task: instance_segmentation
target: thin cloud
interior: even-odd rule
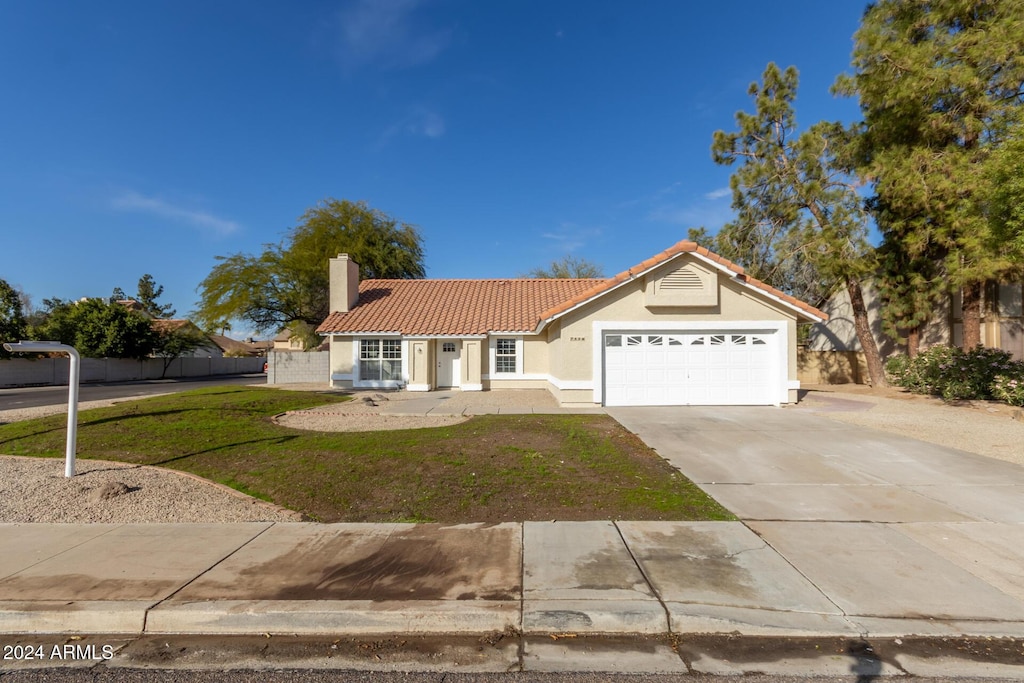
[[[442,138],[446,131],[446,126],[444,118],[434,110],[422,107],[417,107],[406,116],[386,128],[381,136],[377,146],[382,146],[397,137],[402,136],[426,137],[432,139]]]
[[[374,65],[384,68],[406,68],[428,63],[437,57],[451,43],[452,29],[428,29],[415,19],[417,8],[424,4],[422,0],[356,0],[338,14],[338,42],[337,47],[340,60],[346,69],[355,70],[368,65]]]
[[[683,206],[673,205],[662,205],[654,208],[647,214],[647,218],[652,221],[667,223],[689,227],[719,227],[732,220],[733,216],[731,209],[720,205],[710,206],[703,203],[698,203]]]
[[[719,188],[705,194],[704,197],[709,200],[717,200],[729,196],[731,196],[732,192],[731,188],[726,187],[724,188]]]
[[[540,234],[541,237],[555,243],[560,251],[564,253],[571,253],[585,246],[591,241],[601,236],[602,232],[601,228],[584,228],[570,222],[560,224],[558,229]]]
[[[676,181],[671,184],[642,197],[624,201],[617,204],[614,208],[628,208],[640,205],[649,205],[659,200],[668,195],[675,194],[682,185],[682,181]]]
[[[115,210],[131,212],[147,213],[178,222],[184,222],[222,237],[236,232],[241,227],[236,222],[220,218],[206,211],[190,209],[174,205],[156,197],[148,197],[133,191],[129,191],[113,199],[110,204]]]

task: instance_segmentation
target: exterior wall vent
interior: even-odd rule
[[[662,278],[659,282],[659,287],[664,293],[694,291],[698,291],[704,289],[704,282],[700,275],[688,266],[684,266]]]
[[[719,302],[719,291],[717,275],[700,264],[691,261],[681,265],[677,263],[675,268],[668,266],[659,273],[653,273],[649,276],[645,297],[645,305],[650,308],[669,307],[680,307],[684,308],[717,306]]]

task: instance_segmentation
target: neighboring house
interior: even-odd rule
[[[1011,352],[1017,360],[1024,360],[1024,285],[1019,283],[1003,284],[990,283],[983,289],[981,332],[982,345]],[[841,288],[821,308],[830,316],[827,322],[813,325],[807,340],[808,349],[814,350],[862,351],[853,325],[852,310],[846,290]],[[922,349],[939,344],[958,346],[962,344],[962,316],[960,295],[957,293],[941,300],[937,305],[933,316],[923,328],[920,345]],[[906,349],[882,332],[881,305],[874,287],[869,281],[863,285],[870,326],[883,358]]]
[[[239,357],[246,356],[259,357],[266,356],[268,351],[274,349],[274,343],[271,341],[258,341],[251,339],[244,341],[232,339],[223,335],[209,335],[210,340],[219,348],[224,356],[229,357]]]
[[[141,314],[147,318],[153,319],[152,317],[145,309],[140,302],[133,299],[120,299],[115,302],[120,304],[129,310]]]
[[[301,338],[288,329],[284,329],[276,335],[273,340],[273,351],[306,351],[305,344]]]
[[[449,388],[472,390],[508,388],[547,388],[563,404],[619,405],[752,404],[777,405],[797,401],[796,323],[824,321],[823,312],[743,273],[742,268],[689,241],[684,241],[609,279],[359,280],[358,265],[345,254],[330,260],[331,314],[317,330],[330,340],[331,384],[344,387],[404,387],[412,392]]]
[[[153,329],[162,334],[172,332],[187,331],[185,332],[207,336],[195,324],[186,319],[154,319],[150,321]],[[213,357],[223,357],[224,353],[211,339],[207,343],[191,352],[183,354],[180,357],[206,358]]]

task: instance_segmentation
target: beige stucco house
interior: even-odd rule
[[[981,342],[983,346],[1008,351],[1016,360],[1024,360],[1024,283],[989,283],[983,288],[981,311]],[[821,306],[828,315],[828,321],[813,325],[807,339],[808,349],[827,351],[862,351],[853,323],[853,314],[848,294],[844,288],[839,290]],[[956,292],[941,298],[936,304],[933,314],[921,331],[920,345],[922,349],[937,345],[962,346],[963,326],[960,292]],[[883,332],[881,303],[875,286],[868,280],[862,284],[871,329],[882,356],[887,357],[905,350],[904,346]]]
[[[332,311],[317,332],[330,338],[330,383],[344,387],[403,387],[411,392],[450,388],[472,391],[503,388],[547,388],[563,404],[591,405],[782,404],[797,400],[796,322],[821,322],[828,317],[821,311],[745,274],[740,267],[689,241],[684,241],[609,279],[359,280],[358,266],[345,253],[330,261]]]

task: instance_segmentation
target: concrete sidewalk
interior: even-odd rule
[[[743,635],[881,637],[927,635],[1024,636],[1024,588],[1006,584],[1006,575],[966,569],[941,556],[949,548],[983,546],[963,524],[916,524],[890,525],[784,522],[752,524],[711,522],[529,522],[491,525],[334,524],[88,525],[5,524],[0,532],[0,633],[189,634],[480,634],[513,630],[528,634],[651,634],[738,633]],[[1021,527],[1001,529],[1020,548]]]

